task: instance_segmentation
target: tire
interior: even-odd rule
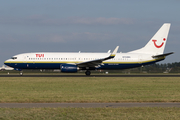
[[[90,76],[91,72],[88,70],[85,72],[86,76]]]

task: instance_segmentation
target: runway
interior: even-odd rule
[[[0,75],[0,77],[180,77],[180,75],[178,74],[173,74],[175,75],[169,74],[171,75],[167,74],[149,74],[151,75],[145,74],[147,75],[92,75],[88,76],[84,75],[22,75],[24,76],[16,75]]]
[[[180,103],[0,103],[0,108],[48,108],[46,107],[51,108],[56,108],[58,107],[67,108],[71,107],[69,108],[101,108],[110,107],[114,108],[123,107],[180,107]]]

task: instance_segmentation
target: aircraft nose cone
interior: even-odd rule
[[[5,61],[4,64],[7,65],[7,61]]]
[[[9,59],[3,62],[5,63],[3,64],[7,65],[10,61],[10,59]]]
[[[13,59],[9,59],[5,61],[4,62],[4,63],[6,66],[13,67],[12,60]]]

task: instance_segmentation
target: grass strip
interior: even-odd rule
[[[167,120],[171,119],[171,120],[180,118],[180,108],[147,108],[149,107],[140,108],[136,107],[138,108],[0,108],[0,119],[6,119],[21,120],[25,119],[28,120],[37,119],[35,120],[41,119],[56,120],[54,119],[73,120],[95,120],[99,119],[108,120],[112,119],[125,120],[138,120],[140,119],[147,120],[151,119],[156,120]]]
[[[176,77],[171,78],[169,77],[165,78],[161,77],[155,78],[147,77],[149,78],[141,77],[137,77],[133,78],[131,77],[127,78],[121,77],[108,78],[104,77],[103,78],[89,77],[82,78],[78,77],[74,78],[51,78],[27,77],[0,77],[0,102],[3,103],[50,103],[65,102],[69,103],[74,102],[81,102],[79,103],[88,102],[119,102],[180,102],[180,78]]]

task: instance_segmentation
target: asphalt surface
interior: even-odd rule
[[[180,75],[175,74],[175,75],[170,74],[172,75],[167,74],[155,75],[150,74],[152,75],[145,74],[147,75],[92,75],[88,76],[84,75],[22,75],[24,76],[16,75],[0,75],[0,77],[180,77]]]
[[[0,103],[0,108],[48,108],[46,107],[51,108],[56,108],[58,107],[67,108],[71,107],[69,108],[101,108],[110,107],[114,108],[121,107],[180,107],[180,103]]]

